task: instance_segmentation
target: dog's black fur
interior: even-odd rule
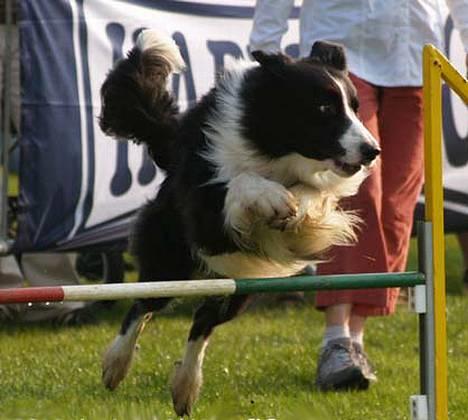
[[[260,65],[248,65],[229,73],[191,109],[181,115],[166,88],[167,79],[171,72],[182,66],[172,41],[147,30],[140,37],[135,48],[111,71],[102,87],[102,111],[99,124],[106,134],[146,144],[157,165],[168,173],[156,198],[142,208],[134,230],[132,249],[139,262],[140,281],[175,280],[191,279],[198,275],[235,277],[244,276],[266,277],[297,272],[311,259],[316,259],[330,246],[353,241],[355,217],[338,209],[339,197],[353,194],[364,177],[365,166],[370,164],[378,153],[377,147],[354,119],[358,104],[355,90],[348,77],[344,52],[340,46],[323,42],[314,44],[310,57],[295,61],[281,54],[273,55],[256,52],[252,54]],[[201,386],[201,361],[208,337],[215,326],[232,318],[245,307],[247,297],[235,297],[223,299],[208,299],[195,314],[184,361],[177,366],[172,385],[174,406],[178,415],[188,414]],[[165,298],[138,300],[124,319],[120,333],[105,355],[103,365],[103,379],[107,388],[115,388],[128,371],[138,335],[148,314],[164,307],[170,300]]]

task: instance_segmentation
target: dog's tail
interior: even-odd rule
[[[128,139],[138,143],[145,143],[156,164],[167,171],[175,162],[171,151],[177,127],[178,108],[166,87],[168,77],[171,73],[183,70],[184,62],[176,44],[169,36],[153,30],[145,30],[138,36],[135,47],[128,53],[126,58],[118,62],[108,75],[101,89],[101,105],[100,126],[104,133],[119,139]]]

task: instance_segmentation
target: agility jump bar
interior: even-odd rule
[[[374,288],[391,287],[410,287],[425,283],[425,277],[423,273],[417,272],[406,272],[402,273],[381,273],[346,275],[303,276],[272,278],[250,279],[219,279],[147,282],[59,286],[0,289],[0,304],[17,303],[106,300],[167,297],[202,296],[265,293],[300,291]]]

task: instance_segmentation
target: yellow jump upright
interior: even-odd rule
[[[464,102],[468,104],[468,82],[450,63],[445,56],[432,45],[425,45],[423,53],[424,126],[425,172],[425,222],[432,226],[431,242],[432,254],[432,286],[432,290],[428,291],[429,305],[434,309],[428,327],[432,330],[427,332],[432,340],[426,341],[430,351],[429,358],[433,361],[432,371],[426,384],[428,399],[429,419],[444,420],[448,418],[447,365],[446,299],[445,282],[445,257],[444,234],[443,200],[442,159],[442,99],[441,92],[443,80],[459,95]]]

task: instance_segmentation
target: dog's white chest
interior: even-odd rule
[[[238,251],[233,253],[228,253],[212,256],[200,255],[210,272],[230,278],[257,278],[280,277],[285,277],[293,275],[303,269],[306,263],[302,261],[297,261],[287,264],[282,264],[259,256]]]

